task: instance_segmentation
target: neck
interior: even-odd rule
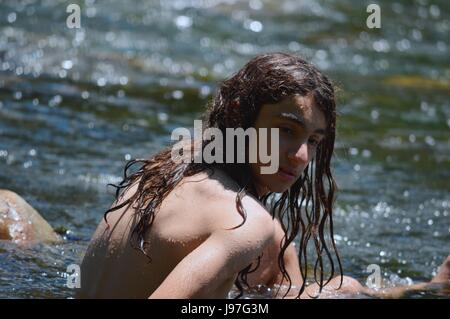
[[[255,184],[255,188],[257,192],[258,198],[262,198],[264,195],[268,194],[270,190],[265,186],[260,186],[262,185]]]

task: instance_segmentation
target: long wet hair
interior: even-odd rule
[[[316,67],[299,57],[284,53],[273,53],[256,56],[234,75],[221,84],[204,115],[205,129],[216,128],[222,131],[224,138],[226,128],[241,128],[246,129],[254,125],[262,105],[277,103],[288,97],[296,95],[313,97],[315,103],[322,111],[327,122],[326,135],[317,147],[315,158],[311,161],[299,179],[287,190],[278,196],[270,192],[259,199],[269,210],[273,218],[278,218],[285,234],[280,244],[278,263],[283,276],[281,284],[285,279],[290,283],[286,295],[293,285],[284,265],[284,253],[300,232],[299,261],[303,282],[297,297],[305,290],[308,273],[308,243],[312,240],[316,255],[313,272],[315,281],[319,284],[320,290],[333,278],[335,271],[334,256],[336,256],[342,281],[343,277],[340,259],[336,249],[333,233],[333,203],[337,187],[330,168],[330,163],[334,149],[336,121],[335,98],[333,85]],[[239,185],[236,200],[237,211],[243,218],[242,225],[246,219],[246,213],[242,203],[243,195],[250,194],[258,198],[248,163],[225,163],[201,163],[173,161],[171,157],[171,147],[167,147],[149,159],[134,159],[126,163],[123,180],[117,185],[113,185],[116,189],[115,204],[103,214],[106,222],[107,214],[128,205],[133,205],[137,221],[131,233],[131,242],[134,247],[150,258],[146,236],[152,226],[156,213],[164,199],[184,177],[220,168]],[[235,284],[239,290],[238,299],[243,293],[243,283],[248,287],[247,276],[259,266],[259,260],[252,269],[252,264],[239,272]],[[137,190],[127,200],[120,202],[126,190],[137,183]],[[134,164],[140,164],[140,168],[134,173],[127,173]],[[212,140],[201,141],[202,151]],[[329,264],[329,275],[325,276],[325,268],[327,260]]]

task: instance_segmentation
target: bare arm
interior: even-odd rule
[[[447,289],[447,293],[450,286],[450,255],[448,255],[446,259],[443,263],[439,268],[437,275],[429,282],[415,284],[413,285],[396,287],[377,290],[373,290],[365,287],[363,287],[362,293],[371,296],[381,298],[400,298],[404,297],[408,293],[417,291],[436,290],[442,290]]]
[[[292,286],[302,286],[303,280],[301,276],[300,267],[297,254],[296,249],[293,243],[291,243],[286,250],[284,256],[284,263],[286,271],[290,278]],[[283,279],[283,275],[278,265],[277,266],[277,270],[274,275],[273,279],[270,281],[268,285],[271,286],[276,284],[287,285],[288,283],[287,279]]]
[[[336,276],[328,285],[323,288],[320,298],[337,298],[347,296],[353,296],[363,294],[376,298],[401,298],[410,293],[420,291],[446,289],[445,285],[450,285],[450,254],[439,269],[438,273],[431,281],[407,286],[401,286],[375,290],[361,285],[356,279],[344,275],[342,287],[339,289],[341,278]],[[296,298],[303,281],[302,280],[296,251],[295,247],[291,244],[285,253],[284,258],[286,269],[290,276],[292,281],[292,288],[289,292],[286,298]],[[319,284],[312,284],[307,286],[300,298],[307,298],[319,296]],[[271,284],[280,284],[282,279],[282,274],[277,264]],[[283,297],[287,289],[286,285],[288,284],[285,279],[281,285],[284,285],[276,297],[277,298]],[[276,232],[275,238],[279,241],[282,234],[275,226]]]
[[[149,298],[217,298],[217,293],[223,285],[229,281],[234,279],[237,273],[247,266],[258,257],[273,235],[273,227],[267,221],[266,217],[254,216],[249,216],[246,222],[241,227],[231,230],[222,230],[214,232],[208,239],[184,258],[173,270],[153,293]]]
[[[284,256],[284,262],[285,268],[294,286],[302,286],[303,280],[301,276],[300,267],[298,259],[298,253],[296,249],[295,244],[292,242],[285,251]],[[274,246],[275,250],[273,254],[273,258],[278,258],[280,251],[280,246],[283,239],[285,235],[280,223],[276,218],[274,221],[274,228],[275,232],[274,239]],[[281,270],[277,263],[277,268],[273,275],[273,277],[269,285],[278,284],[288,284],[286,279],[283,280],[283,276]]]
[[[268,287],[274,287],[275,285],[288,286],[288,280],[283,278],[283,274],[278,263],[278,259],[280,251],[280,245],[284,237],[284,233],[279,221],[276,219],[273,220],[274,228],[274,232],[273,240],[266,248],[263,255],[260,266],[255,273],[249,274],[249,282],[250,286],[256,286],[261,284]],[[295,294],[296,297],[299,291],[294,288],[301,287],[303,280],[301,276],[297,253],[294,243],[291,243],[286,250],[284,254],[284,263],[285,269],[291,281],[292,288],[288,295]],[[277,297],[284,295],[286,291],[282,292],[281,289]]]
[[[431,290],[436,291],[443,291],[447,290],[447,294],[450,286],[450,255],[449,255],[439,269],[438,273],[431,281],[407,286],[402,286],[380,289],[377,290],[362,286],[357,280],[344,275],[342,287],[338,289],[340,282],[340,277],[335,277],[328,285],[324,287],[321,294],[319,296],[319,286],[316,284],[309,285],[301,297],[304,298],[316,297],[323,298],[337,298],[357,296],[362,294],[376,298],[402,298],[408,293]],[[294,297],[295,290],[291,293],[289,293],[288,297]]]

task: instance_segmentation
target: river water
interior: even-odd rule
[[[105,184],[119,181],[127,159],[149,156],[170,142],[170,133],[176,127],[193,125],[219,82],[237,70],[254,55],[264,52],[282,51],[296,53],[313,62],[339,86],[339,120],[334,168],[340,189],[335,211],[335,232],[345,274],[365,282],[369,264],[379,264],[386,286],[429,280],[450,250],[450,116],[449,1],[377,1],[381,9],[381,29],[369,29],[366,25],[368,1],[229,0],[119,1],[71,1],[81,5],[81,29],[69,29],[66,25],[68,1],[2,0],[0,4],[0,187],[14,190],[26,199],[54,227],[65,232],[66,242],[56,245],[39,245],[30,249],[21,249],[11,243],[0,243],[0,298],[68,298],[74,296],[64,277],[68,265],[79,261],[99,220],[114,198]]]

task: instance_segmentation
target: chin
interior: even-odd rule
[[[274,185],[272,186],[268,186],[270,192],[277,193],[282,193],[289,189],[292,185]]]
[[[273,193],[282,193],[289,189],[295,182],[295,180],[293,181],[288,181],[281,179],[275,174],[273,175],[261,175],[256,178],[256,182],[260,185],[264,185],[263,189],[264,188]]]
[[[261,184],[265,185],[265,188],[274,193],[282,193],[289,189],[294,183],[284,182],[282,182],[270,180],[271,181],[266,181],[264,184],[264,180]]]

